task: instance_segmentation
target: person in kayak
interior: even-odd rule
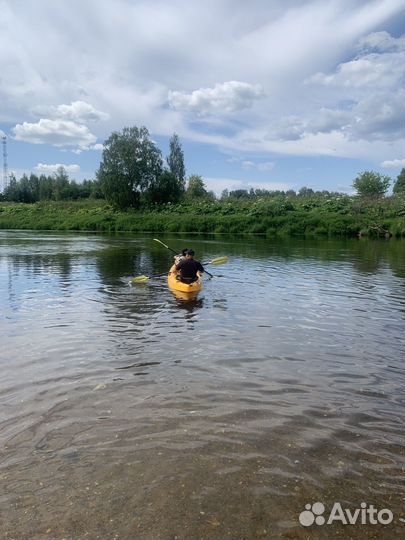
[[[176,265],[180,263],[181,261],[186,259],[186,255],[188,250],[188,248],[184,248],[181,252],[180,254],[174,256],[174,264]]]
[[[194,260],[195,251],[189,248],[186,253],[185,259],[180,260],[180,263],[176,264],[175,268],[177,272],[177,279],[185,283],[192,283],[198,280],[198,272],[203,273],[205,271],[203,267],[199,261]]]

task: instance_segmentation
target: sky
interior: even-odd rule
[[[405,99],[404,10],[403,0],[165,0],[0,0],[0,135],[7,137],[8,167],[19,177],[25,172],[52,174],[61,164],[75,180],[93,179],[102,158],[103,143],[111,133],[127,126],[146,126],[165,159],[171,135],[177,133],[183,146],[187,174],[201,174],[208,188],[220,194],[223,189],[255,188],[297,190],[304,186],[351,193],[353,181],[361,171],[374,170],[395,179],[405,165],[404,116]]]

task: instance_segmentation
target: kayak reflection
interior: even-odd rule
[[[190,292],[186,292],[173,289],[170,289],[170,291],[173,295],[175,299],[181,302],[191,302],[196,300],[198,295],[198,291]]]
[[[203,299],[197,297],[199,293],[183,293],[185,292],[170,290],[174,298],[176,306],[181,309],[183,309],[189,313],[193,313],[197,309],[201,309],[203,306]]]

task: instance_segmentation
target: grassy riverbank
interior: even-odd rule
[[[310,197],[306,198],[284,197],[242,202],[237,201],[231,202],[208,201],[145,207],[138,210],[116,211],[102,200],[92,200],[65,202],[50,201],[31,204],[11,203],[0,203],[0,229],[65,230],[84,230],[110,232],[123,231],[226,233],[258,233],[270,236],[277,235],[296,235],[349,236],[363,235],[376,236],[405,236],[404,216],[405,212],[405,205],[399,196],[376,200],[366,200],[343,195],[335,198]]]

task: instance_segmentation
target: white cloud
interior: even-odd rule
[[[401,90],[395,93],[387,93],[383,95],[376,93],[359,102],[353,109],[350,121],[347,127],[350,139],[378,139],[387,141],[402,138],[403,134],[403,122],[405,98],[405,92]]]
[[[404,48],[404,38],[393,38],[388,32],[384,31],[380,31],[378,32],[373,32],[359,39],[357,48],[361,51],[368,51],[372,50],[381,52],[382,51],[398,51]]]
[[[405,159],[395,159],[391,160],[386,160],[381,163],[381,167],[386,168],[396,168],[405,167]]]
[[[59,168],[63,167],[67,173],[76,173],[80,172],[80,166],[76,164],[72,164],[68,165],[64,164],[48,164],[38,163],[36,167],[35,166],[35,171],[42,174],[51,174],[57,172]]]
[[[309,83],[317,84],[329,87],[346,88],[351,91],[357,88],[384,88],[391,86],[399,81],[402,75],[401,70],[403,63],[403,54],[397,53],[371,54],[340,64],[334,73],[326,74],[319,72],[308,79]]]
[[[403,12],[403,0],[291,0],[255,1],[253,10],[250,3],[208,0],[208,4],[178,0],[173,3],[118,0],[113,3],[90,0],[81,3],[79,20],[74,4],[41,0],[42,9],[38,12],[37,1],[7,2],[0,0],[2,16],[0,24],[0,120],[15,126],[19,139],[67,146],[77,151],[95,148],[96,140],[105,140],[111,132],[127,125],[146,125],[154,136],[178,133],[182,140],[243,153],[247,161],[255,162],[254,152],[269,163],[274,154],[301,155],[327,155],[382,160],[396,154],[402,142],[395,119],[402,119],[403,57],[401,40],[381,30],[395,26],[392,22]],[[39,122],[32,116],[34,104],[47,104]],[[103,119],[89,130],[85,123]]]
[[[12,130],[15,139],[35,144],[50,144],[61,148],[71,146],[75,147],[72,151],[78,155],[84,150],[99,150],[103,148],[102,144],[94,144],[97,139],[85,124],[90,121],[108,120],[109,114],[97,110],[91,105],[83,101],[75,101],[68,105],[63,104],[56,107],[37,107],[34,111],[47,113],[53,118],[42,118],[36,123],[25,122],[21,124],[17,124]]]
[[[401,90],[395,93],[375,93],[358,102],[354,102],[344,108],[321,108],[317,115],[298,117],[286,117],[273,124],[264,137],[268,140],[298,141],[311,134],[340,132],[349,140],[382,140],[389,141],[401,138],[403,131],[403,105],[405,101],[405,93]]]
[[[98,151],[103,151],[104,147],[104,145],[99,143],[98,143],[94,144],[94,145],[90,147],[90,149]]]
[[[24,122],[23,124],[18,124],[12,129],[15,140],[38,144],[50,144],[57,147],[73,146],[77,146],[85,149],[92,145],[96,142],[97,137],[90,132],[87,126],[70,121],[60,120],[42,119],[35,123]]]
[[[255,100],[261,99],[264,95],[262,87],[257,84],[253,85],[245,82],[233,81],[229,81],[220,84],[216,84],[211,88],[202,88],[195,90],[189,94],[184,92],[174,91],[169,92],[169,104],[174,109],[181,109],[195,111],[202,114],[212,112],[219,113],[223,112],[230,113],[250,108]]]
[[[105,121],[109,119],[109,114],[96,109],[89,103],[82,101],[73,101],[70,105],[62,104],[55,107],[49,107],[47,113],[53,118],[57,118],[69,120],[79,123]]]

